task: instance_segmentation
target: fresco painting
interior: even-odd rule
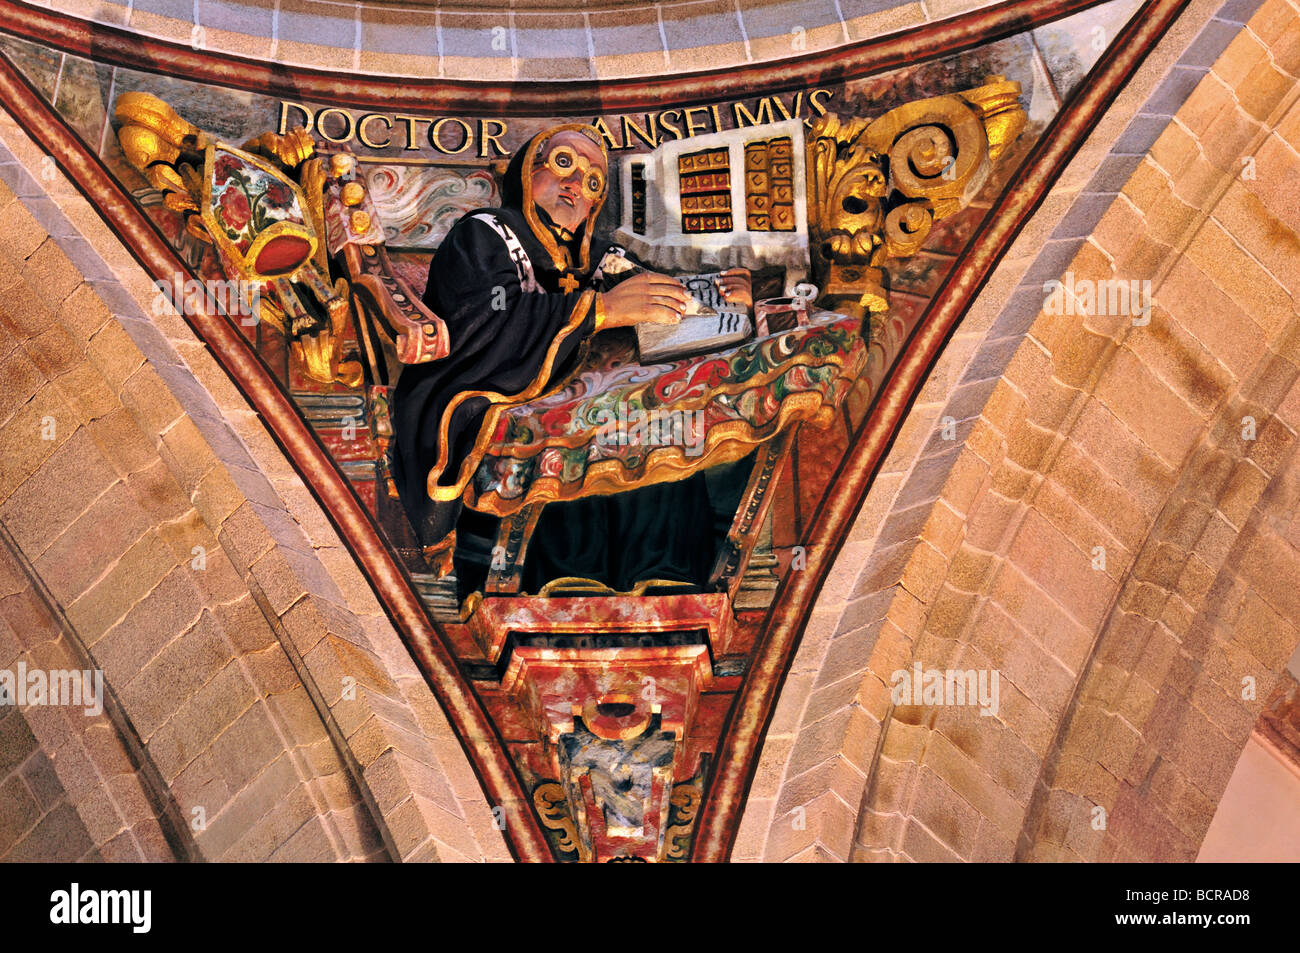
[[[42,54],[40,45],[8,41],[35,81],[68,80],[60,108],[200,278],[258,282],[258,312],[239,328],[293,398],[400,558],[504,734],[559,860],[684,860],[721,731],[781,575],[798,566],[799,538],[907,337],[981,218],[1054,113],[1077,60],[1058,51],[1063,71],[1053,84],[1028,32],[941,60],[839,85],[634,114],[553,117],[388,115],[257,95]],[[746,331],[731,338],[690,337],[669,357],[641,358],[637,324],[721,320],[707,303],[735,305]],[[677,277],[706,272],[695,297]],[[620,260],[635,268],[631,279],[603,273]]]

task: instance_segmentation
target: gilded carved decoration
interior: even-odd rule
[[[737,704],[731,715],[733,727],[726,730],[732,735],[738,734],[735,725],[739,725],[739,739],[734,749],[726,747],[732,743],[728,740],[716,740],[709,745],[709,750],[725,755],[701,775],[703,789],[709,791],[708,812],[702,811],[703,804],[692,805],[688,796],[684,794],[686,786],[680,783],[675,785],[670,803],[675,811],[680,805],[686,814],[698,813],[703,815],[705,825],[698,835],[700,846],[695,850],[696,855],[711,858],[725,857],[727,848],[725,842],[726,830],[734,830],[734,824],[729,824],[738,809],[737,805],[742,803],[743,789],[739,797],[734,793],[735,787],[726,785],[733,774],[742,778],[742,788],[747,766],[752,765],[752,758],[746,752],[752,754],[752,743],[743,740],[754,735],[761,740],[765,714],[770,710],[764,706],[760,695],[758,702],[753,701],[754,692],[736,697],[745,699],[745,705]],[[937,206],[944,203],[940,202],[931,203],[933,207],[927,207],[925,203],[915,201],[915,197],[909,200],[900,189],[896,187],[889,164],[891,150],[881,145],[882,151],[877,153],[881,174],[884,179],[884,187],[879,198],[878,221],[871,223],[882,237],[878,244],[885,247],[888,253],[877,256],[867,253],[864,268],[880,268],[883,280],[879,282],[881,299],[885,297],[884,292],[890,285],[886,274],[890,266],[888,260],[893,257],[900,257],[921,246],[934,221],[952,212],[940,214]],[[801,611],[806,611],[807,600],[812,597],[806,594],[816,592],[816,584],[803,581],[820,571],[824,577],[824,571],[818,569],[821,552],[813,548],[810,552],[814,559],[809,565],[809,571],[798,578],[800,585],[790,587],[794,594],[788,592],[771,617],[778,621],[770,625],[766,623],[761,632],[764,639],[771,638],[771,645],[779,645],[783,635],[783,630],[797,632],[797,620]],[[324,210],[323,193],[327,187],[324,183],[328,178],[328,165],[317,156],[310,156],[294,174],[303,190],[312,221],[318,224],[323,217]],[[844,493],[830,493],[826,495],[830,503],[827,509],[831,514],[830,520],[817,516],[817,522],[812,524],[815,531],[808,535],[801,535],[794,537],[802,541],[809,538],[821,539],[831,535],[824,531],[824,525],[837,526],[838,513],[852,511],[853,500],[860,497],[860,491],[855,488],[859,485],[846,478],[839,484],[845,487]],[[872,440],[881,432],[889,432],[887,422],[888,418],[879,418],[872,410],[872,416],[859,432],[853,429],[862,421],[855,411],[849,411],[853,416],[849,428],[852,450],[845,456],[849,463],[851,476],[854,468],[860,468],[858,460],[872,452],[870,442],[863,447],[857,433],[872,434]],[[1017,191],[1016,201],[999,207],[999,214],[989,216],[989,221],[1004,222],[1018,222],[1023,216],[1023,208],[1031,206],[1040,198],[1045,187],[1041,173],[1038,179],[1029,178],[1025,188]],[[996,140],[1009,128],[1015,125],[1017,117],[1021,126],[1024,122],[1023,114],[1013,102],[1013,108],[1003,110],[1004,115],[1000,117],[993,115],[993,110],[986,110],[980,106],[981,121],[985,123],[987,136],[989,141],[988,156],[990,161],[995,160],[997,151]],[[732,557],[724,567],[733,579],[736,573],[744,572],[742,564],[738,569],[735,562],[744,558],[749,531],[763,522],[761,514],[745,522],[738,517],[728,542],[735,545],[729,545],[727,556]],[[406,100],[395,98],[405,94],[405,89],[398,87],[384,88],[381,96],[372,103],[375,109],[420,109],[421,105],[427,105],[427,100]],[[932,137],[929,147],[923,142],[910,147],[910,151],[916,154],[922,172],[928,166],[933,167],[933,157],[945,143]],[[674,830],[671,825],[665,838],[667,842],[674,842],[672,847],[666,847],[664,859],[674,859],[691,852],[690,842],[679,844],[675,843]],[[531,784],[539,775],[526,776],[523,797],[516,799],[528,808],[536,808],[536,814],[544,813],[542,804],[535,804],[531,795],[538,790]],[[849,267],[862,263],[854,260],[863,258],[861,249],[854,251],[853,234],[846,228],[847,247],[845,255],[847,261],[836,263]],[[515,845],[523,841],[523,836],[519,833],[522,829],[526,834],[530,829],[529,823],[519,824],[511,817],[507,835]],[[462,736],[467,738],[467,746],[480,745],[482,739],[491,733],[478,730],[462,731]],[[773,677],[778,685],[782,673],[788,670],[788,666],[783,667],[778,660],[783,657],[773,650],[767,650],[769,655],[778,659],[777,663],[769,666],[774,673]],[[1078,130],[1085,122],[1080,119],[1071,126],[1063,122],[1062,126],[1071,137],[1069,141],[1077,141]],[[318,96],[314,101],[325,102],[336,102],[345,109],[357,108],[357,102],[346,98],[342,101],[326,99]],[[351,546],[354,539],[360,539],[377,544],[383,541],[382,536],[372,541],[363,533],[359,535],[354,525],[351,535],[346,537]],[[376,551],[384,553],[382,545],[372,545],[368,548],[357,547],[363,558],[373,559],[372,553]],[[510,810],[508,797],[498,796],[497,787],[492,787],[491,804],[507,804],[506,811]],[[501,93],[502,98],[497,102],[514,104],[516,100],[509,98],[519,91],[517,84],[510,91]],[[1005,241],[990,241],[977,244],[987,248],[994,248],[993,255],[997,254],[997,249],[1005,248]],[[978,261],[967,267],[967,262],[964,257],[958,263],[958,274],[972,272]],[[842,305],[829,300],[822,300],[824,306],[840,311],[850,311],[849,305]],[[245,142],[245,150],[251,154],[265,156],[263,146],[255,146]],[[312,258],[322,263],[328,254],[322,242]],[[861,308],[861,299],[865,296],[865,292],[851,287],[848,294],[858,291],[857,296],[848,300]],[[809,180],[809,199],[808,214],[810,219],[816,218],[812,204],[812,184]],[[457,645],[453,653],[462,661],[462,665],[470,664],[463,661],[463,657],[469,654],[463,650],[463,646]],[[914,376],[909,378],[905,372],[900,377],[906,387],[911,387],[914,394],[916,385],[907,381],[914,381]],[[344,202],[356,189],[346,190],[351,183],[345,183],[340,195]],[[440,698],[450,696],[455,698],[460,686],[454,684],[452,690],[440,693]],[[939,313],[934,316],[933,324],[937,325],[944,320],[943,308],[935,308]],[[376,85],[363,77],[359,77],[356,83],[363,84],[368,91]],[[309,180],[309,171],[313,167],[320,180],[314,186]],[[779,490],[781,481],[789,479],[781,476],[779,464],[774,480]],[[177,200],[180,193],[175,191],[166,194],[169,205]],[[916,360],[902,369],[907,373],[910,368],[923,366],[923,361]],[[620,599],[611,604],[620,607],[635,602],[630,599]],[[559,784],[554,784],[551,794],[563,797],[562,788]],[[885,356],[885,362],[892,362],[896,355],[894,350],[887,350]],[[1046,160],[1035,165],[1031,162],[1029,172],[1039,172],[1039,166],[1046,166]],[[827,280],[822,280],[817,283],[825,289],[830,289],[833,283]],[[484,101],[476,101],[476,109],[491,109],[492,105],[484,105]],[[816,502],[823,498],[820,493],[809,493],[809,499]],[[796,525],[795,533],[809,534],[810,530],[798,528],[800,525],[807,527],[806,523]],[[838,276],[851,285],[850,275],[845,275],[842,267]],[[592,105],[591,110],[607,107],[609,101],[603,99],[598,106]],[[503,625],[501,629],[503,635],[510,635],[513,631],[512,627]],[[383,254],[383,246],[372,246],[371,250],[378,253],[372,258]],[[353,278],[351,291],[356,298],[358,282]],[[355,252],[359,255],[364,254],[359,247],[351,246],[347,252]],[[717,647],[711,632],[709,638],[711,649],[716,652]],[[588,111],[584,108],[574,112],[566,112],[565,115],[580,115]],[[566,859],[572,859],[577,850],[565,850]],[[759,727],[748,735],[744,734],[748,729],[751,722]],[[390,584],[385,593],[402,589],[400,585],[394,586]],[[867,388],[868,394],[873,395],[880,392],[878,387]],[[655,102],[655,106],[672,105],[672,99],[665,102]],[[826,262],[825,278],[830,278],[830,263]],[[331,475],[335,472],[332,467],[320,467],[318,462],[317,469],[328,470]],[[469,615],[473,618],[476,605],[469,604]],[[523,847],[517,847],[522,856],[531,856]],[[765,446],[772,449],[776,444],[776,440],[769,440]],[[368,214],[365,209],[355,209],[360,217]],[[490,603],[503,601],[501,599],[490,597],[485,602]],[[756,655],[749,660],[754,664],[760,663],[760,659]],[[368,223],[363,219],[358,219],[358,227],[363,227]],[[527,600],[528,604],[537,605],[544,600]],[[405,618],[418,617],[422,622],[422,617],[417,613],[409,614]],[[330,505],[337,507],[338,496],[334,496]],[[740,509],[746,513],[753,508],[748,504]],[[760,679],[751,679],[760,686],[767,684]],[[949,307],[949,312],[960,313],[960,307],[955,308]],[[873,321],[871,326],[874,339],[877,324]],[[162,191],[166,191],[161,183],[165,180],[154,184]],[[422,656],[419,661],[426,669],[428,664]],[[361,531],[370,529],[369,523],[360,526]],[[817,226],[815,221],[809,221],[809,230]],[[424,633],[427,641],[432,642],[437,640]],[[921,348],[915,348],[923,357],[926,352]],[[826,63],[834,62],[829,56],[823,59]],[[889,411],[889,405],[882,403],[883,410]],[[434,112],[439,110],[424,108],[424,112]],[[248,366],[252,366],[256,371],[256,362],[249,362]],[[756,217],[761,211],[757,206],[754,210]],[[559,776],[553,772],[546,776],[553,778]],[[669,821],[670,825],[677,819],[675,814]],[[906,353],[911,354],[913,349],[910,344]],[[786,543],[778,542],[778,547],[786,547]],[[745,671],[738,667],[728,671]],[[722,93],[715,91],[713,95],[721,97]],[[925,335],[918,335],[917,340],[923,340]],[[996,127],[1000,125],[1004,127],[1000,133]],[[785,331],[788,327],[781,327],[776,330]],[[692,731],[698,735],[700,729],[696,728]],[[653,598],[648,601],[659,606]],[[944,166],[941,162],[939,166],[942,173]],[[878,261],[872,262],[871,257],[877,257]],[[947,298],[942,303],[952,304]],[[972,97],[968,95],[963,97],[970,101]],[[441,84],[438,84],[438,92],[442,91]],[[304,474],[309,481],[312,475]],[[528,95],[527,90],[522,90],[523,95]],[[927,333],[933,329],[922,328]],[[569,845],[575,845],[575,841],[570,840]],[[329,266],[322,264],[322,271]],[[278,63],[272,69],[279,70]],[[178,211],[184,205],[176,205]],[[739,610],[739,603],[735,602],[735,607]],[[896,380],[890,379],[889,383],[894,384]],[[862,377],[866,378],[868,373],[864,372]],[[1073,118],[1070,114],[1063,118]],[[786,436],[796,436],[792,432]],[[719,670],[715,664],[715,674]],[[751,748],[744,747],[748,742]],[[679,806],[679,793],[682,802]],[[624,858],[611,858],[617,861]],[[322,142],[324,148],[330,147]],[[457,709],[456,714],[463,717]],[[462,727],[456,722],[458,730]],[[376,425],[371,426],[378,432]],[[561,90],[561,96],[567,91]],[[724,105],[724,117],[727,110]],[[615,125],[615,134],[619,131]],[[811,161],[808,169],[811,173]],[[384,577],[378,577],[382,583]],[[490,780],[491,774],[485,774]],[[737,657],[744,653],[737,652]],[[606,629],[601,628],[602,635]],[[751,500],[751,503],[762,502]],[[1007,141],[1015,137],[1011,135]],[[358,306],[354,299],[354,307]],[[346,491],[342,496],[346,499]],[[755,691],[763,691],[761,687]],[[626,131],[623,135],[626,141]],[[888,337],[886,332],[882,337]],[[372,399],[367,395],[367,401]],[[476,658],[474,664],[479,664]],[[182,180],[181,185],[187,184]],[[535,821],[531,826],[536,827]],[[372,564],[366,563],[368,568]],[[862,276],[858,275],[859,282]],[[372,388],[377,391],[381,388]],[[805,179],[811,179],[811,175]]]
[[[414,296],[392,276],[375,214],[353,159],[345,154],[317,155],[317,144],[302,129],[259,135],[238,149],[218,142],[177,115],[167,104],[148,94],[128,93],[118,99],[119,138],[129,159],[163,195],[168,206],[185,214],[188,230],[219,246],[228,271],[266,284],[259,313],[289,338],[292,355],[312,380],[359,385],[360,363],[341,361],[336,344],[346,323],[354,322],[366,361],[388,381],[401,364],[436,359],[446,352],[445,328]],[[770,216],[778,212],[796,218],[788,226],[807,235],[809,265],[820,308],[856,319],[888,309],[886,263],[916,253],[935,222],[964,208],[983,185],[992,165],[1025,126],[1019,84],[996,77],[979,88],[905,104],[873,120],[822,114],[794,145],[802,162],[794,164],[790,137],[748,143],[743,154],[748,216],[778,236]],[[547,476],[516,498],[496,491],[520,486],[516,472],[544,461],[538,472],[552,472],[550,457],[560,452],[574,458],[574,435],[530,437],[528,445],[484,446],[484,489],[468,505],[504,516],[530,504],[607,493],[685,476],[744,456],[776,435],[810,419],[821,423],[844,391],[844,380],[811,381],[826,393],[790,393],[783,397],[776,424],[755,428],[742,420],[715,425],[705,436],[709,452],[687,459],[673,446],[654,450],[633,470],[616,460],[598,462],[574,485]],[[224,232],[214,188],[214,165],[231,158],[292,191],[300,220],[272,222],[242,252]],[[300,237],[303,262],[292,274],[270,274],[257,263],[272,234]],[[510,434],[530,434],[531,401],[512,402]],[[829,358],[851,378],[857,363]],[[470,485],[465,473],[452,491]],[[802,165],[804,183],[790,177]],[[759,386],[748,378],[735,387]]]
[[[703,390],[674,389],[676,412],[709,416],[698,456],[656,444],[630,466],[610,448],[600,460],[578,452],[599,433],[569,426],[621,405],[652,406],[651,399],[631,400],[646,381],[632,356],[576,372],[561,390],[502,406],[509,427],[481,431],[490,463],[467,474],[478,481],[465,502],[502,518],[486,584],[454,616],[480,648],[466,670],[488,683],[533,734],[515,754],[533,809],[557,860],[682,862],[691,854],[727,711],[719,700],[736,691],[749,660],[736,642],[736,596],[742,586],[798,426],[819,426],[838,411],[866,362],[868,315],[887,310],[888,263],[920,251],[934,223],[968,206],[1026,122],[1017,84],[995,77],[982,87],[901,106],[874,120],[822,115],[805,131],[797,120],[777,130],[734,130],[750,139],[743,149],[745,223],[786,256],[806,236],[802,263],[786,268],[796,289],[788,314],[769,301],[763,341],[663,367],[658,384],[677,373]],[[260,282],[266,289],[261,316],[286,335],[295,359],[313,380],[359,388],[362,375],[342,361],[336,343],[351,325],[371,371],[366,410],[375,434],[384,438],[386,388],[400,365],[446,356],[446,329],[392,273],[377,213],[353,156],[321,153],[307,133],[263,134],[236,148],[209,137],[154,97],[128,93],[116,105],[123,151],[195,234],[217,247],[227,273]],[[656,589],[644,611],[627,615],[620,631],[598,603],[623,597],[591,579],[552,579],[534,601],[519,596],[525,553],[544,503],[678,479],[757,451],[759,455],[705,593],[662,594],[678,583],[642,579],[634,598]],[[223,213],[232,175],[249,185],[251,206],[275,193],[274,210],[245,235]],[[455,534],[426,554],[434,570],[450,571]],[[693,373],[706,362],[712,374]]]
[[[533,802],[543,826],[553,833],[556,850],[563,855],[575,855],[577,860],[584,861],[590,860],[590,854],[585,842],[579,838],[576,826],[568,811],[565,790],[560,784],[553,782],[546,782],[539,785],[533,792]]]
[[[318,155],[316,141],[302,128],[263,133],[237,148],[221,142],[180,117],[166,102],[148,93],[132,92],[119,96],[115,108],[119,141],[127,158],[163,196],[165,206],[184,215],[187,232],[216,248],[226,274],[257,288],[254,321],[265,320],[288,339],[290,354],[307,378],[320,383],[359,387],[363,382],[362,362],[344,359],[339,346],[349,328],[355,330],[370,367],[430,361],[446,354],[446,329],[393,274],[383,250],[383,236],[351,154]],[[371,340],[382,329],[387,342]]]
[[[887,260],[908,257],[920,250],[934,222],[965,208],[985,183],[992,166],[1022,131],[1028,118],[1019,103],[1020,85],[994,75],[986,85],[965,92],[907,103],[875,119],[848,118],[828,113],[814,120],[807,145],[809,233],[813,280],[822,291],[821,306],[862,315],[888,309],[883,267]]]

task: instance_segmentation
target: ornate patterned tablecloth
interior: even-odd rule
[[[471,506],[505,516],[526,504],[562,500],[685,478],[708,467],[737,460],[799,420],[825,425],[866,363],[867,349],[858,318],[814,310],[809,325],[746,342],[726,350],[650,365],[639,365],[632,335],[608,331],[593,338],[576,372],[552,393],[502,412],[470,491]]]

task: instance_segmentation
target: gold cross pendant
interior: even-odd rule
[[[577,289],[579,284],[575,277],[567,273],[564,276],[559,282],[559,287],[566,293],[570,293]]]

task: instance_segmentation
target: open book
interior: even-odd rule
[[[713,350],[739,343],[752,335],[752,325],[746,307],[724,303],[715,280],[719,277],[718,273],[674,276],[685,285],[692,298],[680,323],[673,325],[642,323],[635,326],[641,363],[672,359]],[[611,253],[601,264],[606,288],[646,270],[627,259]]]

